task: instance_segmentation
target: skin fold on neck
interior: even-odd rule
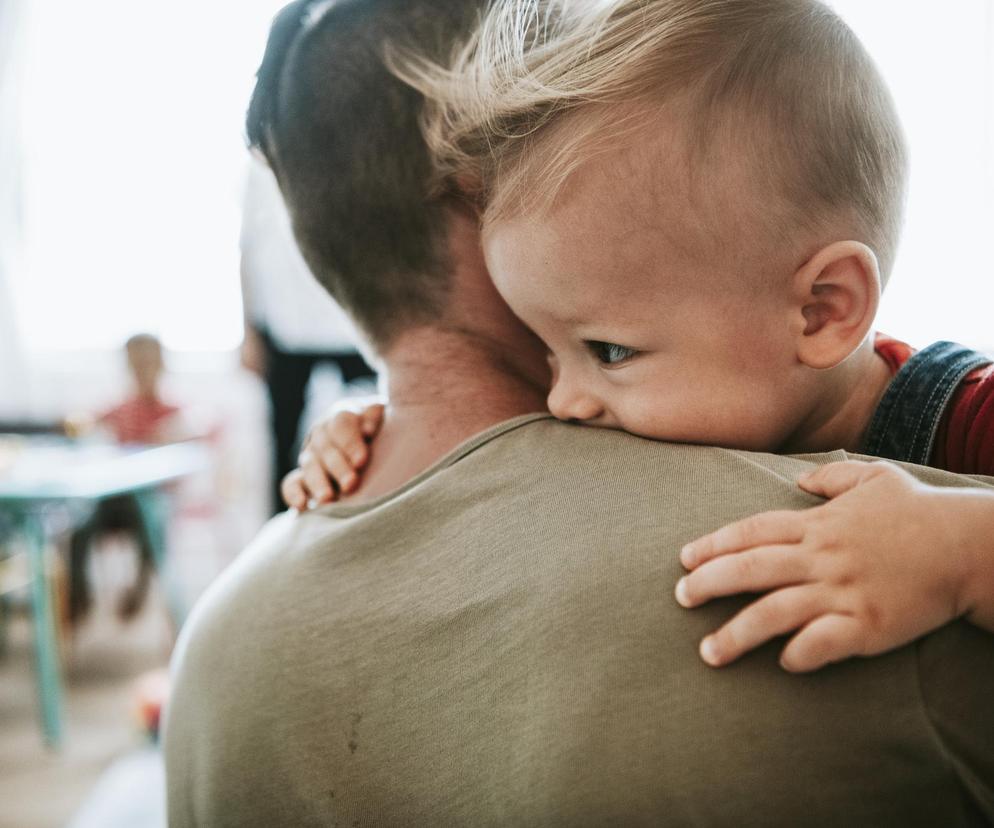
[[[387,379],[386,389],[389,401],[368,467],[364,471],[360,487],[345,499],[354,503],[386,495],[432,465],[464,441],[494,425],[520,415],[545,411],[546,384],[543,365],[536,367],[534,357],[526,350],[518,352],[500,340],[454,328],[426,327],[401,334],[382,358]]]
[[[778,449],[779,453],[812,453],[842,449],[851,452],[859,452],[874,413],[892,379],[889,365],[876,353],[871,336],[860,347],[838,370],[840,379],[829,387],[797,431]]]

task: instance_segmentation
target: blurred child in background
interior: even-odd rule
[[[133,384],[130,394],[121,402],[96,417],[95,425],[117,443],[123,445],[158,445],[185,439],[187,430],[183,424],[180,408],[163,400],[160,387],[164,364],[161,344],[156,337],[145,333],[132,336],[125,344],[127,363]],[[86,566],[89,550],[95,539],[112,532],[125,532],[134,539],[138,556],[138,570],[134,584],[126,590],[119,604],[119,615],[124,619],[134,616],[143,604],[154,565],[153,549],[149,531],[142,518],[138,502],[133,495],[118,495],[101,500],[90,518],[72,534],[70,545],[70,578],[69,617],[73,624],[79,622],[90,608],[91,599]]]

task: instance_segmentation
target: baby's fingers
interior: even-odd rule
[[[350,461],[336,446],[327,445],[319,449],[314,445],[300,454],[299,463],[305,475],[305,480],[315,498],[321,502],[335,500],[336,492],[332,485],[337,486],[338,491],[345,493],[352,491],[358,482],[358,477]]]
[[[777,590],[763,597],[746,607],[716,632],[704,638],[700,646],[700,657],[711,666],[723,666],[735,660],[747,652],[775,637],[788,633],[805,625],[822,612],[815,589],[808,585]]]
[[[688,544],[681,550],[680,559],[685,568],[692,569],[715,557],[760,546],[800,543],[804,536],[803,512],[775,511],[762,513],[730,524]]]
[[[798,480],[798,485],[807,492],[827,498],[834,498],[881,474],[900,472],[898,468],[888,463],[871,463],[863,461],[842,461],[824,465],[802,475]]]
[[[817,618],[802,629],[786,646],[781,656],[781,664],[784,669],[793,672],[809,672],[822,668],[828,664],[846,659],[859,654],[860,631],[858,622],[850,616],[832,614]]]
[[[303,483],[303,472],[299,469],[295,469],[282,478],[280,489],[282,498],[288,507],[301,511],[306,510],[309,497]]]
[[[675,592],[677,601],[683,606],[689,608],[698,606],[718,597],[747,592],[761,592],[805,582],[809,579],[810,569],[808,559],[799,553],[797,546],[775,546],[758,548],[722,556],[706,562],[678,581]]]
[[[378,432],[383,420],[385,408],[383,404],[373,404],[362,411],[359,416],[361,432],[367,438],[375,436]]]
[[[327,455],[329,464],[337,451],[351,469],[357,469],[362,467],[368,459],[369,450],[364,437],[360,415],[346,411],[337,414],[330,420],[313,429],[306,446],[323,458]]]
[[[321,463],[311,450],[305,450],[298,456],[298,461],[302,475],[302,484],[310,499],[319,504],[334,500],[336,495],[331,482]]]

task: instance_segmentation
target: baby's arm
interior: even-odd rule
[[[830,500],[810,510],[763,513],[729,525],[684,547],[680,561],[691,572],[677,583],[676,598],[683,607],[696,607],[716,597],[748,592],[766,593],[701,642],[701,657],[712,666],[722,666],[776,636],[795,633],[781,654],[781,666],[793,672],[807,672],[856,655],[874,656],[912,641],[961,616],[994,633],[994,490],[941,488],[925,485],[891,463],[850,461],[826,465],[800,478],[800,487]]]
[[[310,505],[317,505],[333,501],[341,494],[346,494],[354,490],[359,482],[359,472],[368,463],[370,452],[368,443],[378,432],[383,419],[384,407],[380,402],[367,406],[358,412],[344,410],[329,414],[313,426],[306,439],[298,459],[299,467],[285,476],[281,484],[281,494],[289,507],[304,511]]]

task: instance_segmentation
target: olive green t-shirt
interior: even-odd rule
[[[478,436],[390,496],[360,505],[341,504],[275,519],[200,601],[180,639],[165,737],[170,825],[177,826],[269,826],[836,825],[955,826],[994,822],[994,637],[960,622],[882,657],[849,661],[806,676],[787,675],[777,664],[778,641],[719,671],[701,663],[698,641],[747,600],[729,598],[689,612],[673,599],[681,545],[748,513],[815,504],[794,482],[807,460],[701,447],[656,443],[618,432],[570,426],[538,415],[511,420]],[[930,482],[968,483],[943,472],[921,470]]]

